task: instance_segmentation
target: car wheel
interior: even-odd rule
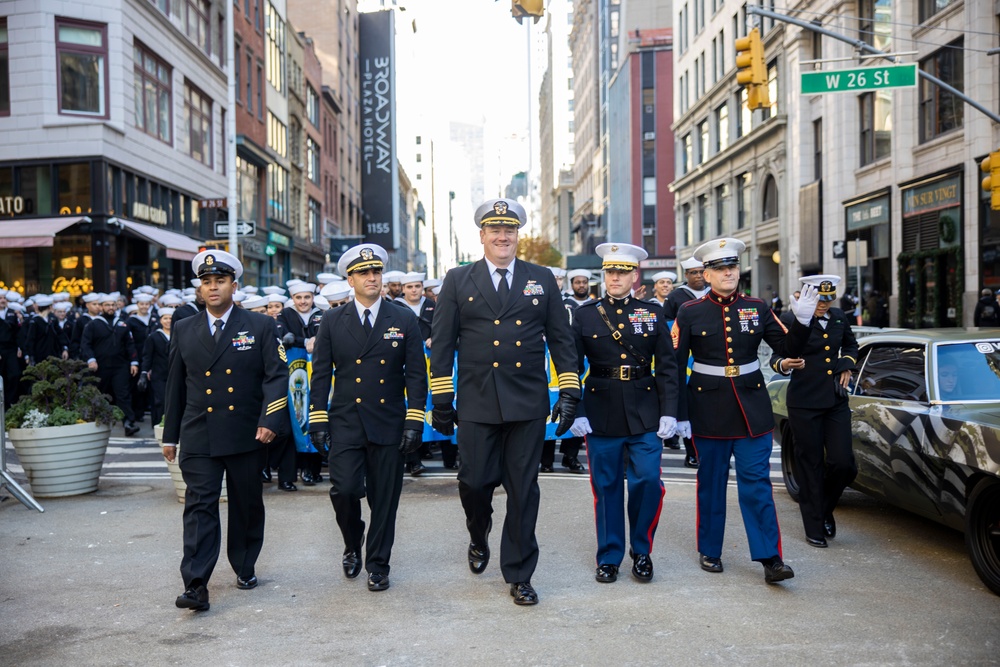
[[[799,485],[796,478],[795,473],[794,439],[791,428],[787,422],[782,425],[781,432],[781,456],[782,474],[785,486],[789,495],[795,502],[799,502]]]
[[[972,563],[977,573],[986,586],[1000,596],[1000,482],[994,479],[983,479],[974,488],[970,495],[966,508],[966,542]]]

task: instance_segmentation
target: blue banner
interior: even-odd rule
[[[311,358],[304,348],[292,347],[286,349],[286,355],[289,373],[288,388],[288,404],[292,435],[294,439],[297,452],[306,453],[318,453],[309,438],[308,431],[309,426],[308,419],[310,401],[309,388],[311,373]]]

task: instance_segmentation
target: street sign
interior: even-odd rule
[[[801,74],[801,93],[807,95],[837,92],[852,92],[917,86],[917,66],[915,62],[910,64],[827,71],[805,72]]]
[[[254,236],[256,231],[255,225],[255,221],[244,221],[242,220],[237,222],[236,232],[237,236]],[[214,234],[216,238],[223,238],[229,236],[229,222],[214,222]]]
[[[846,241],[842,240],[834,240],[833,243],[833,259],[846,259],[847,256]]]

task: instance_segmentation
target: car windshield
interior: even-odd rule
[[[1000,340],[937,345],[937,398],[943,401],[967,401],[1000,400]]]

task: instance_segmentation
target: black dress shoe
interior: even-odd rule
[[[519,582],[510,584],[510,593],[513,598],[515,604],[524,606],[529,605],[533,605],[538,603],[538,597],[536,592],[530,582]]]
[[[681,446],[679,438],[676,436],[674,436],[669,439],[663,441],[666,448],[673,450],[679,450]]]
[[[133,422],[124,422],[124,432],[126,437],[129,437],[135,434],[140,430],[138,426]]]
[[[765,582],[771,584],[790,579],[794,577],[794,572],[790,567],[783,563],[780,558],[774,557],[770,563],[763,563],[765,574]]]
[[[261,478],[263,483],[272,483],[272,475],[270,469],[266,468],[261,471]]]
[[[358,576],[362,568],[362,560],[360,554],[360,548],[345,551],[342,561],[343,570],[346,577],[352,579]]]
[[[715,573],[719,573],[723,572],[723,567],[721,558],[715,557],[711,557],[701,554],[700,555],[699,563],[702,569],[708,572]]]
[[[554,472],[554,470],[553,466],[549,465],[542,464],[540,467],[540,472],[545,473],[550,473]]]
[[[373,573],[369,573],[367,581],[367,587],[369,591],[382,591],[388,589],[390,585],[388,574]]]
[[[827,516],[824,520],[824,533],[826,537],[831,539],[836,537],[837,532],[835,519],[832,514]]]
[[[565,457],[562,462],[562,465],[574,473],[578,474],[582,474],[586,472],[586,469],[577,457]]]
[[[653,565],[649,554],[637,554],[631,553],[633,560],[632,575],[638,580],[642,582],[649,582],[653,576]]]
[[[258,587],[258,578],[254,575],[249,576],[251,577],[245,579],[241,577],[237,576],[237,587],[242,590],[249,590]]]
[[[443,468],[450,470],[458,470],[459,468],[459,464],[457,463],[445,463]]]
[[[490,549],[487,545],[480,546],[470,542],[468,550],[468,561],[470,570],[475,574],[481,574],[486,568],[489,562],[490,556]]]
[[[314,486],[317,482],[317,481],[312,472],[307,470],[303,470],[301,474],[302,481],[305,486]]]
[[[289,492],[293,492],[298,490],[297,486],[291,482],[280,482],[278,486],[280,490]]]
[[[425,472],[427,469],[420,461],[412,463],[409,473],[411,477],[418,477]]]
[[[595,577],[596,581],[603,583],[612,583],[617,580],[618,566],[607,564],[602,564],[597,567]]]
[[[202,586],[192,587],[187,589],[181,595],[177,597],[175,603],[176,607],[196,611],[206,611],[210,609],[209,596],[206,586]]]
[[[828,541],[823,537],[817,538],[807,537],[807,543],[811,546],[819,548],[828,548]]]
[[[684,463],[685,467],[697,469],[700,464],[698,458],[694,456],[686,456]]]

